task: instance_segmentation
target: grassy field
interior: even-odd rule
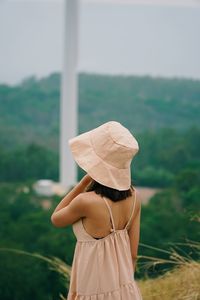
[[[191,262],[189,263],[185,263],[179,267],[175,267],[174,269],[155,279],[151,279],[143,280],[138,281],[138,285],[141,291],[144,300],[200,300],[200,263],[196,262]]]

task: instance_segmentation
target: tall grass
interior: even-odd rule
[[[162,259],[158,257],[142,256],[138,256],[138,265],[140,269],[148,269],[160,264],[170,264],[174,266],[173,268],[167,271],[162,275],[154,279],[146,278],[138,281],[139,286],[144,300],[200,300],[200,262],[193,260],[190,254],[183,252],[181,246],[190,247],[192,251],[196,253],[197,257],[199,257],[200,251],[200,243],[191,241],[187,241],[187,243],[178,243],[172,247],[169,251],[143,244],[139,246],[150,248],[154,250],[168,255],[168,259]],[[46,257],[37,253],[32,253],[16,249],[6,248],[0,248],[0,251],[4,251],[22,255],[27,255],[44,261],[48,264],[48,268],[59,273],[63,281],[65,287],[69,288],[71,269],[65,262],[58,258],[53,256],[49,257]],[[64,296],[60,294],[58,300],[67,300]],[[145,262],[139,262],[145,260]]]
[[[139,259],[145,259],[149,260],[143,263],[139,263],[140,268],[148,269],[160,264],[170,264],[175,267],[167,271],[162,275],[154,279],[147,278],[147,279],[138,281],[139,286],[144,300],[200,300],[200,262],[192,259],[191,255],[187,253],[182,250],[181,246],[190,247],[191,251],[188,253],[195,253],[198,258],[200,253],[200,243],[191,241],[187,241],[187,243],[178,243],[171,247],[170,251],[165,250],[142,244],[142,246],[150,248],[163,253],[168,254],[168,259],[161,259],[156,257],[140,256],[139,255]]]
[[[166,300],[200,300],[200,263],[194,262],[183,264],[176,267],[171,271],[169,271],[163,275],[155,279],[140,280],[138,283],[143,296],[143,300],[161,300],[159,299]]]

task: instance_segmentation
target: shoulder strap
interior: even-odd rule
[[[133,201],[131,214],[129,219],[125,227],[126,229],[128,227],[132,218],[134,212],[136,201],[136,191],[135,187],[133,187],[134,191],[134,196]]]
[[[106,199],[103,197],[104,200],[109,211],[111,221],[112,227],[111,231],[115,231],[115,228],[114,221],[112,213],[111,208]]]

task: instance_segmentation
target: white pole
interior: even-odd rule
[[[78,109],[77,111],[78,81],[77,75],[78,37],[79,6],[79,0],[65,0],[65,5],[64,12],[65,16],[64,25],[64,42],[63,65],[63,71],[61,81],[61,90],[60,113],[60,166],[59,170],[60,174],[60,185],[67,189],[76,182],[77,178],[76,165],[72,157],[68,144],[68,139],[77,135],[77,130],[78,126],[77,121]]]

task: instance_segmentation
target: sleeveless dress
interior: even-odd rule
[[[134,279],[134,273],[132,261],[129,236],[127,229],[133,215],[136,199],[135,195],[132,207],[131,216],[124,229],[117,230],[115,227],[112,213],[110,205],[104,197],[103,198],[110,214],[111,224],[112,224],[111,233],[102,238],[95,238],[87,233],[82,222],[82,218],[72,224],[72,228],[77,240],[75,248],[71,271],[70,283],[67,300],[142,300],[142,296],[138,287]]]

